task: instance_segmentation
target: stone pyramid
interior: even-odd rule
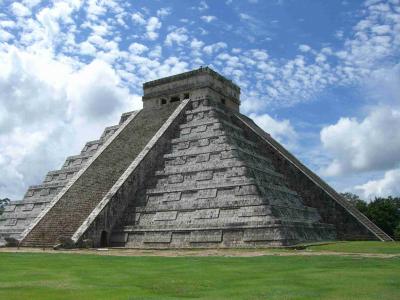
[[[30,187],[23,200],[9,205],[0,219],[0,235],[15,237],[22,246],[52,246],[66,240],[76,245],[111,246],[145,248],[218,247],[247,247],[291,245],[296,243],[340,239],[368,239],[391,240],[386,234],[357,210],[247,117],[239,113],[240,88],[208,67],[146,83],[144,83],[143,110],[123,114],[119,125],[107,128],[100,139],[86,144],[80,155],[69,157],[61,170],[49,172],[43,184]]]

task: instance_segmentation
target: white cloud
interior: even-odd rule
[[[227,47],[227,44],[223,42],[218,42],[204,47],[203,50],[206,54],[210,55],[218,51]]]
[[[13,198],[21,197],[21,193],[29,184],[39,184],[47,171],[60,167],[66,156],[78,153],[87,140],[98,138],[105,126],[111,125],[117,121],[121,112],[134,109],[140,107],[140,98],[131,94],[127,88],[122,87],[119,77],[111,66],[104,62],[96,60],[79,68],[73,63],[54,58],[48,52],[32,53],[12,47],[0,50],[0,167],[2,174],[0,181],[0,195]]]
[[[82,54],[87,55],[95,56],[96,54],[96,47],[92,46],[94,45],[87,41],[86,41],[80,44],[80,50]]]
[[[171,14],[172,10],[171,8],[161,8],[157,10],[157,16],[162,18],[163,17],[167,16]]]
[[[289,120],[278,120],[273,118],[267,114],[258,115],[253,113],[248,116],[259,126],[273,137],[282,143],[293,146],[293,143],[296,141],[297,135]]]
[[[206,22],[209,23],[216,20],[217,18],[214,16],[208,15],[204,15],[206,16],[201,16],[201,19]]]
[[[12,34],[5,30],[1,29],[0,30],[0,41],[4,41],[6,42],[14,38],[14,36]]]
[[[165,43],[166,45],[171,46],[175,43],[179,45],[181,45],[189,39],[186,28],[182,27],[180,28],[178,28],[171,32],[166,36]]]
[[[265,50],[257,49],[253,49],[252,51],[251,49],[252,56],[258,60],[264,60],[268,59],[269,55],[268,54]]]
[[[39,4],[42,1],[40,0],[23,0],[23,2],[22,0],[23,4],[30,8],[32,8]]]
[[[0,23],[0,28],[15,28],[16,24],[14,21],[10,20],[1,20]]]
[[[149,53],[149,57],[152,58],[160,58],[162,54],[162,47],[160,45],[156,45],[156,46],[152,48],[152,49]]]
[[[208,9],[209,7],[207,3],[205,2],[207,1],[202,0],[201,2],[200,0],[199,6],[196,8],[200,11],[203,11]]]
[[[307,45],[303,44],[299,46],[299,50],[302,52],[309,52],[311,49],[311,47]]]
[[[157,32],[161,27],[162,24],[157,17],[150,17],[147,22],[146,28],[147,32],[146,32],[148,39],[153,40],[157,39],[158,38],[158,34]]]
[[[132,52],[134,54],[140,54],[144,52],[149,50],[149,48],[142,44],[134,42],[129,47],[130,52]]]
[[[15,16],[19,17],[23,17],[31,15],[31,12],[29,8],[25,6],[21,3],[17,2],[13,2],[11,6],[11,9]]]
[[[139,25],[145,25],[146,23],[146,21],[141,13],[135,12],[137,13],[133,13],[131,16],[133,22]]]
[[[383,178],[375,180],[371,180],[364,184],[356,186],[354,190],[361,192],[363,198],[368,199],[372,199],[375,197],[384,197],[400,195],[400,169],[396,169],[385,172]]]
[[[394,128],[400,128],[400,111],[387,107],[374,107],[367,117],[361,121],[351,118],[341,118],[336,124],[324,127],[321,131],[321,141],[324,148],[332,155],[334,159],[326,169],[326,175],[339,175],[348,172],[355,172],[377,170],[383,170],[396,167],[400,160],[400,131]]]

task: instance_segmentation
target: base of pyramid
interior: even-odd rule
[[[306,242],[330,241],[336,239],[336,232],[334,226],[328,224],[316,223],[312,224],[289,222],[281,222],[281,224],[274,224],[257,227],[227,228],[212,228],[202,229],[196,228],[188,229],[147,229],[139,230],[136,228],[128,229],[112,233],[110,240],[110,246],[132,248],[234,248],[248,248],[261,247],[288,246]]]

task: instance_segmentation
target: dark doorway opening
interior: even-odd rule
[[[108,245],[108,235],[107,231],[102,231],[100,241],[100,247],[107,247]]]
[[[171,102],[176,102],[180,101],[180,98],[176,96],[172,96],[174,97],[171,97],[170,102],[173,103]]]
[[[167,100],[163,98],[161,100],[161,104],[163,104],[163,105],[167,103]]]

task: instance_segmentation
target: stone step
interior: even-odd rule
[[[188,158],[185,164],[179,165],[166,165],[164,169],[156,172],[155,176],[162,178],[170,175],[190,173],[196,172],[209,171],[226,170],[234,168],[239,168],[243,167],[249,170],[253,170],[267,175],[277,177],[275,178],[284,179],[283,175],[272,170],[265,166],[260,164],[256,165],[252,163],[246,163],[242,161],[235,159],[226,159],[222,160],[210,159],[210,154],[205,154],[207,155],[200,156],[188,163]]]
[[[121,231],[128,232],[147,232],[154,231],[159,232],[172,231],[176,232],[183,231],[189,232],[191,231],[204,230],[245,229],[252,228],[257,229],[261,229],[268,228],[272,226],[278,227],[283,225],[296,227],[300,225],[307,226],[321,226],[331,228],[335,228],[331,224],[315,223],[300,221],[282,220],[272,218],[265,220],[244,222],[235,224],[219,223],[211,223],[206,226],[200,226],[203,224],[192,224],[194,225],[187,224],[189,226],[184,226],[185,224],[178,224],[181,226],[177,226],[174,224],[164,224],[161,226],[154,225],[152,226],[140,226],[136,225],[124,226]]]

